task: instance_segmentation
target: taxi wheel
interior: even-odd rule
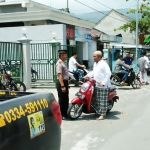
[[[80,108],[80,106],[83,104],[69,104],[69,107],[67,113],[69,119],[73,120],[77,119],[81,116],[83,109],[83,107]],[[80,109],[80,110],[79,111],[79,109]]]

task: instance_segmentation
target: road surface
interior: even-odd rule
[[[120,99],[114,106],[111,112],[108,114],[106,119],[102,121],[97,121],[94,114],[83,114],[78,120],[74,121],[63,121],[62,126],[62,139],[61,150],[119,150],[150,150],[150,121],[149,117],[150,113],[150,85],[144,85],[140,90],[135,90],[130,87],[124,88],[118,88],[118,95]],[[70,88],[70,99],[74,97],[74,93],[79,89],[76,88]],[[55,96],[57,99],[57,93],[55,89],[51,89]]]

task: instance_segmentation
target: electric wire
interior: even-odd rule
[[[77,2],[87,7],[100,13],[105,15],[106,16],[107,16],[120,21],[123,22],[127,23],[127,22],[114,17],[104,13],[105,12],[102,12],[98,10],[87,5],[77,0],[74,0]],[[127,16],[126,15],[126,17],[127,17]]]
[[[112,10],[113,8],[111,8],[98,1],[97,0],[93,0],[96,2],[106,7],[107,8],[108,8]],[[133,18],[126,16],[129,18],[133,20],[135,20]],[[115,10],[116,9],[114,9],[114,10]]]
[[[110,9],[113,9],[109,7],[108,6],[103,4],[100,2],[96,0],[93,0],[96,2]]]

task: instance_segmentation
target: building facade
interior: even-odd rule
[[[130,33],[130,31],[129,30],[125,32],[122,30],[114,30],[117,29],[121,26],[127,23],[132,20],[130,18],[114,10],[111,10],[107,15],[96,24],[95,28],[104,32],[109,35],[118,36],[122,37],[122,43],[133,44],[135,44],[135,33]]]
[[[78,18],[67,12],[66,12],[52,8],[36,2],[34,2],[30,0],[25,0],[27,1],[9,2],[4,2],[0,3],[0,21],[1,35],[0,40],[13,41],[18,40],[19,36],[21,37],[21,28],[26,25],[27,31],[27,36],[33,41],[49,41],[53,40],[53,33],[55,33],[55,37],[56,41],[61,43],[63,45],[77,45],[78,49],[78,58],[81,63],[82,64],[84,60],[87,61],[89,57],[88,52],[93,49],[97,50],[96,49],[96,42],[92,40],[91,35],[92,29],[95,25],[95,23],[91,22]],[[9,38],[5,38],[7,34],[11,36]],[[91,47],[90,43],[93,43]]]

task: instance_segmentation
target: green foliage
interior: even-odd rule
[[[141,18],[139,18],[139,33],[146,33],[144,34],[150,33],[150,6],[149,2],[144,2],[146,3],[141,4],[138,11],[139,13],[140,15],[141,13]],[[135,31],[136,29],[136,20],[132,20],[130,21],[122,26],[121,25],[118,29],[114,29],[115,31],[118,30],[123,30],[125,32],[129,30],[131,32]],[[136,14],[136,9],[131,9],[126,13],[129,14],[131,13]],[[145,0],[144,0],[142,1],[147,1]],[[129,0],[125,0],[127,1]]]

